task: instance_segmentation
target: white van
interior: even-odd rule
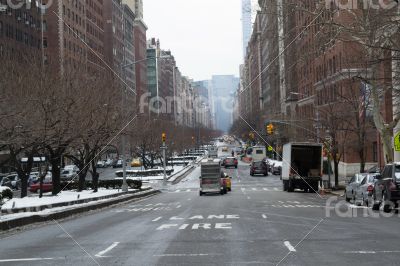
[[[262,161],[266,156],[266,147],[264,146],[254,146],[253,145],[251,154],[252,160],[253,161]]]

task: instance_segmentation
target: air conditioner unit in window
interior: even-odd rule
[[[20,21],[21,21],[21,17],[17,17],[17,20]]]
[[[31,23],[29,21],[25,21],[25,24],[28,25]]]

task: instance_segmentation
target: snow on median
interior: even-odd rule
[[[57,196],[51,196],[51,193],[45,193],[41,199],[38,195],[30,196],[23,198],[15,198],[8,201],[3,205],[1,207],[1,211],[4,213],[11,212],[12,209],[28,208],[33,209],[40,206],[45,206],[48,208],[52,208],[52,205],[64,203],[68,204],[69,203],[73,204],[76,200],[95,200],[102,197],[123,194],[120,189],[99,189],[97,193],[95,193],[92,191],[84,191],[80,192],[72,191],[64,191],[60,192]],[[128,191],[135,191],[137,190],[131,189]]]

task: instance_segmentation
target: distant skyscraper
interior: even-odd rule
[[[234,94],[237,89],[239,85],[239,78],[232,75],[213,75],[211,82],[212,83],[213,109],[212,109],[215,115],[215,128],[227,132],[228,132],[233,122],[232,117],[234,101]]]
[[[243,50],[243,57],[245,57],[246,53],[247,46],[251,36],[252,28],[252,5],[251,0],[242,0],[242,30]]]

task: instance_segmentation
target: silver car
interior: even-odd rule
[[[378,173],[368,173],[370,174],[366,175],[358,187],[355,194],[355,202],[356,204],[360,204],[362,206],[369,206],[374,187],[375,181],[380,178],[381,175]]]
[[[355,200],[355,197],[356,191],[360,185],[364,178],[367,174],[363,174],[359,173],[357,174],[355,174],[350,180],[346,186],[346,188],[344,194],[345,198],[347,202],[350,202],[350,200]]]

